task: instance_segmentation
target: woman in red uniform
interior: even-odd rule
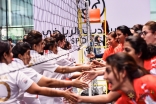
[[[123,25],[118,27],[117,26],[116,35],[117,33],[117,38],[120,44],[116,47],[116,52],[122,52],[123,51],[123,47],[124,43],[126,37],[131,36],[132,36],[132,34],[130,30],[127,26]]]
[[[155,46],[156,48],[156,22],[154,21],[150,21],[148,22],[143,26],[142,33],[142,37],[146,42],[148,44],[154,45],[152,47],[154,50],[155,52],[156,50]],[[145,61],[145,63],[148,68],[149,70],[150,68],[150,73],[155,74],[156,74],[156,56],[147,61]]]
[[[104,60],[110,55],[116,53],[114,49],[116,49],[114,48],[118,46],[117,36],[115,32],[111,32],[107,35],[108,37],[107,38],[107,42],[109,45],[109,46],[105,51],[103,55],[102,60],[106,61]]]
[[[131,56],[127,54],[122,52],[123,53],[118,53],[111,55],[110,56],[106,58],[106,71],[104,77],[112,86],[111,89],[113,91],[120,91],[125,94],[123,101],[121,100],[122,104],[150,104],[156,103],[156,83],[156,76],[148,74],[146,70],[137,65],[136,61]],[[125,100],[126,98],[127,100],[127,101]],[[120,104],[121,104],[121,103],[117,103]]]
[[[125,52],[132,56],[140,67],[144,67],[145,66],[144,64],[144,60],[150,59],[152,57],[156,55],[156,51],[154,51],[148,46],[147,45],[144,39],[143,39],[140,37],[130,36],[126,38],[125,41],[123,49],[124,51]],[[102,95],[90,97],[86,96],[88,97],[81,96],[79,97],[79,101],[82,102],[87,102],[102,103],[108,103],[113,101],[114,100],[118,99],[119,97],[122,98],[125,96],[125,95],[117,91],[112,91],[106,95]],[[124,100],[127,101],[127,99]],[[119,102],[118,104],[120,104]],[[120,99],[119,100],[120,102]],[[117,101],[118,103],[118,100]]]

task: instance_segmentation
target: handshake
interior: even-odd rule
[[[79,77],[74,80],[73,81],[73,87],[75,87],[80,88],[84,90],[88,88],[89,87],[88,84],[98,76],[104,75],[105,69],[104,67],[100,67],[102,68],[98,70],[96,68],[89,71],[86,71],[82,72],[82,73]],[[76,104],[80,102],[81,102],[81,96],[72,92],[71,89],[73,88],[70,88],[65,91],[66,92],[66,96],[64,96],[65,98],[65,100],[63,101],[68,102],[68,104]],[[93,64],[92,62],[91,64]]]

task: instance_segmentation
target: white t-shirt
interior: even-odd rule
[[[40,100],[42,104],[63,104],[63,98],[61,97],[53,97],[39,96]],[[54,72],[52,73],[48,71],[44,71],[44,74],[43,75],[50,78],[54,78],[60,80],[66,80],[64,79],[69,78],[73,75],[71,73],[63,74]],[[56,63],[61,66],[67,66],[72,65],[70,61],[68,60],[67,59],[67,55],[57,58]],[[55,57],[57,57],[61,54],[54,54],[53,52],[49,51],[50,52],[46,55],[51,55]],[[59,53],[64,54],[67,52],[65,50],[61,51],[60,49],[58,52]],[[63,90],[66,88],[55,88],[55,89],[59,90]]]
[[[18,102],[17,98],[19,94],[19,90],[21,89],[23,91],[27,90],[32,84],[34,82],[23,73],[19,71],[12,72],[8,74],[5,74],[3,73],[6,73],[10,71],[15,70],[4,63],[0,63],[0,74],[3,74],[5,75],[0,75],[0,97],[1,101],[0,99],[0,104],[17,104],[17,100]]]
[[[53,72],[57,69],[58,65],[56,64],[56,60],[55,59],[53,60],[48,60],[53,58],[53,56],[48,55],[50,56],[46,55],[41,55],[37,52],[33,50],[30,51],[31,59],[30,64],[38,64],[34,66],[32,66],[33,70],[34,68],[38,73],[43,74],[44,71],[48,71]],[[45,62],[42,61],[46,61],[47,62]],[[43,63],[42,63],[40,62],[44,62]]]
[[[20,70],[21,72],[23,72],[26,76],[28,76],[30,79],[32,79],[35,83],[38,83],[39,81],[42,78],[42,75],[35,71],[35,70],[29,67],[29,68],[26,68],[22,60],[18,59],[18,58],[15,58],[13,59],[12,63],[10,63],[9,66],[15,69],[15,68],[24,68],[24,69]],[[24,67],[25,67],[25,68]]]
[[[15,69],[24,68],[24,69],[19,70],[22,72],[36,83],[40,82],[39,81],[42,77],[43,76],[34,70],[35,69],[30,68],[26,68],[22,60],[18,59],[19,58],[14,58],[12,62],[12,63],[9,64],[9,66]],[[23,99],[24,93],[23,91],[20,91],[20,93],[18,97],[20,100]],[[30,96],[36,98],[37,95],[33,95],[28,93],[25,93],[25,98],[28,94],[29,98]]]
[[[58,48],[58,54],[59,56],[64,54],[68,54],[67,55],[62,56],[71,62],[74,63],[76,63],[76,61],[74,57],[73,57],[71,52],[69,50],[65,50],[59,47]]]

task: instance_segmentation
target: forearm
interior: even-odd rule
[[[75,66],[71,67],[67,66],[60,66],[62,67],[59,66],[55,71],[55,72],[65,74],[66,73],[79,72],[83,71],[84,69],[80,66]]]
[[[71,76],[73,77],[70,77],[70,80],[78,78],[82,73],[76,73]]]
[[[44,87],[40,87],[35,83],[34,83],[25,91],[31,94],[35,94],[47,96],[52,97],[64,97],[66,95],[65,91],[57,90],[50,88]]]
[[[58,90],[50,88],[42,87],[38,93],[36,94],[41,95],[52,97],[64,97],[65,96],[65,92],[61,90]]]
[[[99,76],[103,76],[105,71],[106,70],[97,70],[99,71],[95,71],[98,75]]]
[[[81,102],[88,103],[110,103],[109,100],[104,96],[106,95],[99,95],[95,96],[80,96]]]
[[[66,87],[73,86],[73,81],[60,80],[50,79],[50,81],[48,81],[47,86],[47,87],[56,88]]]
[[[118,99],[121,95],[120,93],[116,91],[114,92],[110,91],[112,92],[109,92],[108,94],[93,96],[80,96],[81,102],[95,103],[109,103],[114,101]]]
[[[99,68],[94,68],[94,70],[99,71],[104,71],[105,69],[105,67],[101,67]]]

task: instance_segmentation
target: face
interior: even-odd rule
[[[122,44],[124,44],[124,43],[126,36],[119,30],[116,31],[118,41]]]
[[[65,44],[66,44],[65,39],[63,40],[58,42],[59,46],[59,47],[64,48]]]
[[[68,49],[71,49],[71,45],[70,43]]]
[[[123,82],[122,78],[120,76],[120,71],[118,74],[116,68],[111,69],[113,68],[109,65],[107,63],[106,65],[106,70],[104,76],[104,80],[105,78],[108,82],[110,86],[111,84],[111,90],[114,91],[119,90],[120,87],[122,82]],[[116,74],[119,79],[117,80],[115,77]],[[114,69],[114,74],[113,72]]]
[[[134,34],[135,33],[133,29],[130,29],[131,33]]]
[[[115,46],[117,41],[117,39],[114,39],[110,34],[107,39],[107,44],[109,44],[111,46]]]
[[[98,41],[102,40],[101,39],[100,35],[98,38]]]
[[[145,40],[147,44],[154,44],[154,42],[156,39],[156,32],[154,33],[152,33],[151,29],[150,31],[148,26],[143,26],[142,33],[141,37]]]
[[[135,53],[135,49],[133,48],[132,47],[130,43],[129,42],[125,42],[124,45],[124,50],[122,50],[131,56],[137,61],[139,59],[139,55]]]
[[[110,46],[108,40],[108,34],[106,37],[106,46],[109,47]]]
[[[25,55],[20,55],[19,58],[23,61],[25,65],[28,65],[31,59],[30,52],[30,50],[28,50],[23,54]]]
[[[12,50],[11,46],[8,54],[6,53],[4,53],[4,57],[6,61],[6,64],[10,64],[12,61],[13,55]]]
[[[38,52],[38,53],[42,53],[45,45],[44,41],[43,40],[39,43],[34,45],[34,50]]]
[[[51,51],[55,54],[57,54],[58,50],[57,49],[57,44],[56,44],[52,47]]]

